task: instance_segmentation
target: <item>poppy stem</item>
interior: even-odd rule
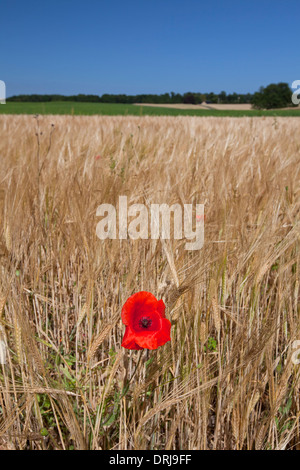
[[[134,370],[131,377],[128,382],[128,386],[129,385],[133,378],[137,370],[141,360],[143,352],[143,351],[142,349],[139,353],[139,357]]]
[[[127,393],[129,389],[130,382],[131,382],[138,368],[139,364],[140,363],[143,351],[140,351],[140,354],[134,370],[132,375],[130,379],[126,381],[126,383],[123,389],[121,398],[123,398]]]

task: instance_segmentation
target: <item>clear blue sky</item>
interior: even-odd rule
[[[299,44],[300,18],[300,5],[298,1],[270,0],[112,0],[50,0],[0,0],[1,27],[0,80],[6,81],[7,95],[34,93],[88,94],[121,93],[131,94],[197,91],[202,92],[254,92],[262,85],[284,81],[290,84],[300,77]]]

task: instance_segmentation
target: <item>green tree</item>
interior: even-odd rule
[[[210,93],[206,93],[206,102],[209,103],[215,104],[218,103],[218,95],[214,94],[216,93],[211,92]]]
[[[222,103],[226,103],[227,101],[227,96],[225,91],[221,91],[219,95],[218,94],[219,102]]]
[[[259,109],[265,109],[282,108],[292,106],[291,98],[292,94],[291,90],[288,84],[283,82],[276,84],[271,84],[266,87],[265,88],[261,87],[259,92],[257,92],[253,95],[252,102],[253,107]]]
[[[186,92],[188,93],[184,93],[183,98],[183,103],[188,104],[196,104],[196,99],[195,94],[191,92]]]

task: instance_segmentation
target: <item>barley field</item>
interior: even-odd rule
[[[0,115],[1,266],[0,281],[0,337],[3,363],[0,367],[0,449],[9,449],[198,450],[207,449],[300,449],[300,366],[295,359],[293,344],[300,339],[299,277],[300,265],[300,140],[298,119],[286,117],[231,118],[176,116],[29,116]],[[96,236],[97,208],[102,202],[117,205],[119,195],[127,195],[129,203],[203,203],[205,207],[205,240],[203,248],[197,251],[185,250],[185,240],[101,240]],[[166,303],[166,315],[172,322],[171,341],[156,350],[131,351],[120,347],[125,328],[121,320],[122,305],[130,295],[141,290],[149,291]]]

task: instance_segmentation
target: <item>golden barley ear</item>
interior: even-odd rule
[[[22,336],[22,330],[16,318],[14,326],[14,330],[16,349],[17,357],[19,365],[21,365],[23,361],[23,355]]]
[[[257,433],[257,436],[255,442],[255,449],[258,450],[263,450],[263,445],[267,431],[267,427],[265,423],[263,423],[260,427]]]
[[[87,355],[87,361],[90,363],[99,347],[108,336],[110,332],[114,327],[119,320],[119,313],[116,313],[109,323],[108,321],[104,326],[101,331],[92,342]]]
[[[88,282],[86,297],[86,301],[84,305],[82,307],[80,311],[76,325],[76,328],[79,328],[80,325],[84,319],[87,314],[89,317],[91,307],[93,290],[93,283],[90,279]]]
[[[0,293],[0,321],[2,316],[2,315],[6,301],[7,297],[7,293],[6,295],[1,292]]]
[[[10,225],[7,220],[5,225],[4,232],[5,245],[8,252],[9,253],[11,253],[12,249],[12,243],[11,232]]]
[[[188,287],[186,286],[180,286],[178,287],[174,286],[171,290],[170,292],[168,301],[169,305],[169,310],[172,311],[172,310],[175,306],[175,305],[178,300],[188,289]]]
[[[80,328],[79,327],[85,317],[87,313],[88,307],[86,302],[82,307],[80,311],[76,325],[76,328]]]
[[[207,329],[206,323],[205,321],[201,321],[200,324],[200,340],[202,345],[204,345],[207,339],[208,334]]]
[[[210,301],[212,309],[214,324],[215,327],[219,334],[221,327],[221,325],[220,312],[217,297],[217,292],[216,281],[213,279],[211,279],[209,289],[209,293]]]
[[[238,446],[239,440],[239,425],[238,412],[235,406],[232,411],[232,420],[231,420],[233,436],[234,436],[236,443]]]

